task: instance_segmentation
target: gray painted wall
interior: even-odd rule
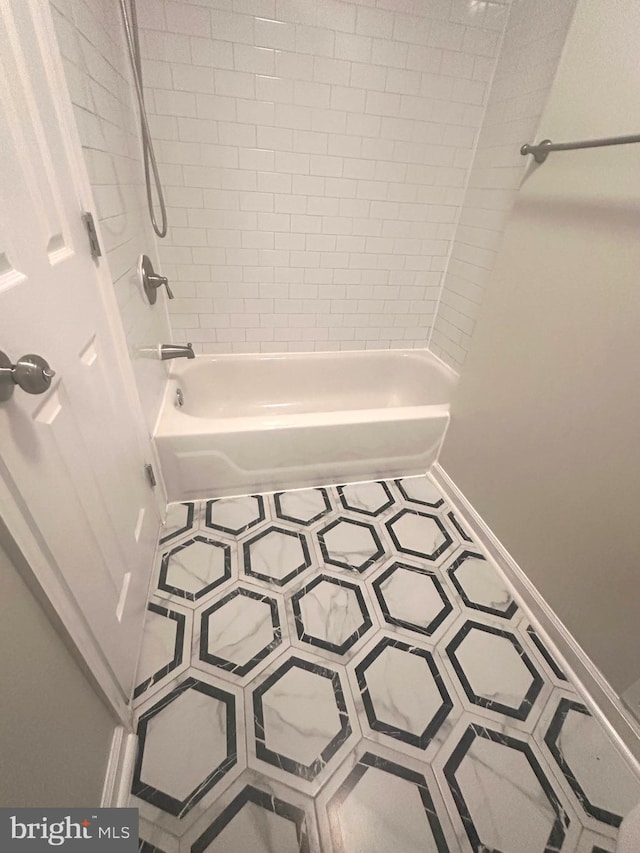
[[[2,652],[0,659],[0,752],[2,768],[0,775],[0,806],[66,807],[99,806],[115,720],[84,674],[24,581],[2,545],[6,543],[3,536],[0,545],[0,646]]]
[[[452,412],[452,420],[440,462],[617,691],[622,692],[640,677],[639,640],[640,569],[637,538],[640,479],[638,366],[640,362],[640,185],[639,146],[554,154],[524,182],[506,234]],[[636,60],[640,29],[640,5],[634,0],[579,0],[561,64],[541,125],[540,137],[561,140],[636,133],[640,123],[640,66]]]

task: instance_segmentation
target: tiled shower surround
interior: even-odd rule
[[[504,580],[428,477],[172,505],[161,543],[148,613],[135,698],[139,743],[131,803],[140,808],[142,851],[205,853],[416,853],[424,851],[527,853],[600,853],[613,850],[620,819],[640,798],[640,783],[586,705],[564,664],[554,655]]]
[[[422,0],[319,0],[139,0],[138,5],[148,108],[168,203],[170,233],[157,247],[178,298],[170,303],[173,338],[193,341],[196,351],[264,351],[353,349],[426,346],[459,371],[468,352],[483,294],[527,162],[518,154],[521,143],[533,138],[554,76],[575,0]],[[117,0],[51,0],[55,24],[104,242],[105,258],[113,278],[148,424],[154,424],[162,394],[158,364],[138,356],[138,349],[170,337],[162,304],[152,312],[140,297],[133,268],[141,251],[156,256],[144,206],[137,111]]]
[[[357,0],[212,0],[206,3],[147,0],[139,5],[147,100],[170,212],[171,230],[159,247],[164,270],[175,282],[176,300],[169,305],[175,337],[192,340],[205,352],[358,349],[427,345],[498,52],[509,7],[506,2],[470,2],[466,0]]]

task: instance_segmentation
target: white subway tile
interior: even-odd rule
[[[240,210],[247,211],[273,212],[274,206],[274,196],[270,193],[255,192],[240,192]]]
[[[362,140],[358,137],[346,135],[330,134],[328,141],[328,154],[343,157],[359,158],[361,154],[362,144]]]
[[[292,80],[275,76],[257,75],[255,81],[256,96],[258,100],[279,103],[292,103],[293,99],[293,91],[294,85]]]
[[[374,65],[379,65],[404,69],[407,65],[408,51],[408,45],[404,43],[387,39],[374,38],[372,48],[372,56],[371,60]]]
[[[277,50],[275,53],[275,75],[296,80],[310,80],[313,78],[314,66],[314,57],[311,55],[304,55],[293,52]]]
[[[214,78],[215,94],[243,98],[251,98],[255,97],[254,75],[247,72],[235,71],[231,71],[224,69],[214,69]]]
[[[222,145],[257,147],[256,134],[256,130],[255,126],[231,122],[218,122],[218,130],[219,140]]]
[[[166,1],[165,8],[167,28],[170,33],[181,33],[198,36],[208,35],[211,31],[211,15],[207,9],[188,4]]]
[[[431,22],[423,18],[419,20],[413,15],[399,13],[395,15],[395,21],[393,31],[393,37],[399,41],[411,43],[419,45],[426,45],[428,41],[431,24]]]
[[[310,174],[326,177],[338,177],[342,176],[343,166],[343,158],[337,157],[322,155],[310,155]]]
[[[409,46],[407,61],[407,68],[418,71],[428,73],[438,73],[441,66],[443,51],[437,48],[413,44]]]
[[[361,35],[388,38],[392,36],[394,25],[394,15],[390,12],[366,7],[361,5],[357,7],[356,33]]]
[[[151,30],[146,30],[141,33],[141,53],[144,58],[170,62],[190,62],[190,44],[188,36],[170,32],[163,32]]]
[[[260,125],[273,125],[275,122],[275,103],[241,99],[237,99],[236,104],[237,118],[238,122]]]
[[[236,118],[236,102],[234,98],[215,95],[197,93],[196,96],[196,109],[198,117],[216,120],[229,121],[234,121]]]
[[[254,18],[249,15],[235,13],[217,9],[211,10],[211,22],[212,34],[215,39],[236,43],[255,44],[254,29]]]
[[[225,248],[199,247],[194,247],[192,250],[193,260],[195,264],[208,264],[219,265],[225,263]]]
[[[196,105],[195,94],[188,92],[180,92],[168,90],[153,90],[155,111],[161,115],[186,116],[196,116]]]
[[[372,49],[372,39],[369,37],[338,32],[335,35],[335,57],[338,59],[347,60],[358,63],[368,63],[371,61]]]
[[[278,20],[294,23],[303,24],[315,25],[317,21],[317,10],[316,3],[311,0],[276,0],[276,16]]]
[[[353,33],[355,29],[356,13],[356,7],[355,3],[342,2],[342,0],[318,0],[317,4],[317,22],[319,26],[329,26],[337,31],[341,31],[349,33]]]
[[[270,75],[275,74],[275,51],[270,48],[258,47],[250,45],[233,44],[233,52],[234,68],[239,71]]]
[[[330,106],[332,87],[327,84],[314,82],[302,81],[295,81],[294,86],[293,99],[295,104],[304,106],[325,108]]]
[[[234,146],[213,145],[204,143],[199,146],[200,152],[200,160],[203,165],[214,166],[222,168],[238,168],[238,149]]]
[[[269,172],[257,171],[257,189],[262,192],[281,193],[287,194],[291,192],[292,182],[292,176],[287,174],[283,174],[276,172]]]
[[[190,41],[191,59],[194,65],[200,65],[204,66],[230,69],[234,67],[233,62],[233,51],[231,43],[210,38],[192,37]],[[145,65],[145,83],[147,75]]]
[[[281,21],[259,18],[255,18],[255,41],[256,45],[275,49],[292,51],[296,49],[296,27],[291,23]]]
[[[258,126],[257,131],[258,147],[266,149],[277,149],[290,152],[293,148],[293,134],[292,130],[278,127],[262,127]]]
[[[386,92],[405,94],[418,94],[421,83],[421,76],[417,71],[412,71],[393,69],[389,69],[386,78]]]
[[[213,144],[218,143],[218,126],[216,122],[207,119],[191,118],[184,118],[182,117],[177,119],[178,132],[179,140],[187,142],[203,142]]]
[[[375,115],[398,116],[400,113],[400,95],[376,92],[371,91],[367,93],[366,104],[366,112]]]
[[[387,72],[386,68],[371,64],[368,62],[353,62],[351,69],[351,76],[350,80],[351,86],[362,89],[370,90],[384,91],[386,83],[386,78]]]
[[[249,148],[244,148],[239,150],[239,166],[242,169],[259,170],[266,172],[273,172],[275,165],[275,156],[272,150]]]
[[[466,52],[482,56],[495,56],[499,42],[500,35],[498,32],[494,32],[466,27],[461,47]]]
[[[310,155],[303,153],[284,152],[276,151],[276,171],[281,172],[295,174],[308,174],[310,170]]]
[[[311,126],[314,131],[318,131],[330,133],[345,133],[346,129],[346,112],[338,110],[328,109],[313,109],[311,115]]]
[[[280,129],[301,130],[310,130],[312,126],[312,110],[308,107],[302,106],[295,104],[276,104],[275,111],[275,122]],[[295,149],[295,133],[292,137],[291,149]]]
[[[330,105],[332,109],[337,110],[344,111],[348,113],[362,113],[365,108],[367,94],[365,90],[342,86],[334,85],[331,86]],[[330,104],[315,104],[321,106],[327,106]]]
[[[317,27],[304,25],[295,25],[295,50],[300,53],[331,57],[334,56],[335,50],[336,35],[332,30],[321,27]]]
[[[197,346],[207,351],[236,351],[425,346],[440,294],[440,280],[452,239],[458,239],[449,266],[450,281],[434,346],[449,349],[461,360],[473,331],[470,305],[476,305],[493,257],[493,223],[500,229],[520,161],[505,146],[532,132],[515,124],[540,107],[516,59],[534,67],[522,48],[513,49],[494,88],[498,101],[487,109],[486,142],[480,137],[477,163],[463,198],[506,7],[493,15],[483,6],[475,14],[463,0],[363,0],[357,4],[338,0],[193,0],[182,24],[171,33],[143,30],[140,41],[149,61],[148,102],[157,132],[157,148],[172,207],[172,245],[161,245],[162,258],[183,288],[174,322],[176,330],[193,331]],[[103,82],[95,103],[112,124],[120,108]],[[123,146],[116,173],[128,174],[128,142],[109,130],[113,142]],[[197,299],[236,300],[198,310]],[[502,124],[509,111],[514,128],[511,141]],[[193,29],[204,12],[212,31]],[[120,201],[114,193],[101,202],[116,211]],[[164,26],[163,4],[157,4],[156,26]],[[109,164],[96,162],[94,172],[109,175]],[[103,128],[98,124],[91,130],[97,143]],[[456,223],[463,200],[468,215]],[[173,16],[184,4],[169,2]],[[106,62],[105,79],[116,73]]]
[[[350,80],[351,68],[351,63],[346,60],[321,57],[315,57],[313,60],[313,80],[327,84],[348,85]]]

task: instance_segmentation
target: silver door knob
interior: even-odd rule
[[[46,360],[37,354],[27,354],[21,357],[14,365],[6,354],[0,350],[0,403],[10,399],[16,384],[28,394],[41,394],[50,388],[52,378],[57,374],[51,368]]]

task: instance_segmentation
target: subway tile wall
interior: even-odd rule
[[[509,214],[525,171],[531,163],[519,154],[520,145],[537,137],[537,129],[558,65],[576,0],[513,0],[459,221],[446,273],[429,347],[455,369],[461,371],[468,352],[484,291],[491,274]]]
[[[163,270],[171,278],[176,298],[169,306],[175,340],[191,340],[200,352],[228,352],[423,347],[428,343],[508,11],[508,3],[473,0],[216,0],[144,0],[138,3],[147,100],[169,209],[170,231],[159,247]],[[442,353],[442,329],[433,340]]]
[[[137,108],[133,101],[133,82],[117,0],[52,0],[51,9],[79,135],[92,189],[101,232],[103,255],[100,263],[106,263],[113,281],[131,357],[138,391],[148,428],[152,432],[161,403],[166,381],[166,369],[160,361],[140,356],[141,349],[170,339],[170,328],[164,300],[160,299],[152,309],[144,299],[136,274],[138,254],[145,253],[156,259],[155,240],[147,215]]]

